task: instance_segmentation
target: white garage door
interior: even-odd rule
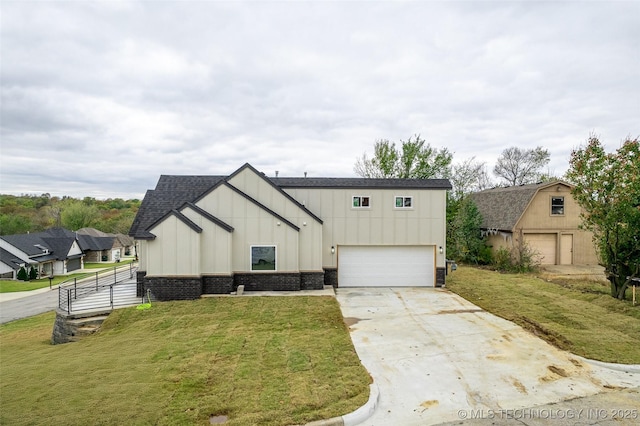
[[[435,280],[435,246],[338,246],[338,287],[403,287],[414,286],[433,287]]]
[[[536,252],[536,256],[539,260],[541,264],[556,264],[556,234],[525,234],[525,241],[527,241],[533,251]]]

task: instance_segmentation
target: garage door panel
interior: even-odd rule
[[[536,254],[536,258],[540,261],[541,264],[556,264],[556,234],[525,234],[525,240]]]
[[[434,246],[340,246],[338,253],[338,286],[343,287],[365,287],[382,286],[386,287],[401,286],[434,286],[435,273],[434,258]]]
[[[75,259],[71,259],[67,261],[67,272],[69,272],[77,270],[81,268],[81,259],[79,258]]]

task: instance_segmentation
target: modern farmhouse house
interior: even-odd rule
[[[139,282],[160,300],[197,298],[206,293],[229,293],[242,284],[246,290],[283,290],[322,289],[324,285],[344,287],[373,286],[435,286],[444,284],[445,262],[446,191],[451,188],[449,180],[279,177],[269,177],[247,163],[229,176],[161,176],[154,190],[147,191],[129,234],[139,243]]]
[[[488,243],[495,249],[502,247],[511,248],[521,237],[535,253],[540,263],[554,265],[587,264],[594,265],[598,264],[598,257],[592,241],[592,233],[581,229],[580,207],[571,196],[571,185],[561,180],[541,183],[489,189],[470,195],[483,218],[482,229],[488,237]]]
[[[32,267],[36,268],[39,277],[58,275],[63,275],[83,268],[83,252],[75,233],[63,228],[52,228],[42,232],[24,234],[6,235],[0,237],[0,277],[13,279],[17,278],[17,271],[22,267],[27,269]]]

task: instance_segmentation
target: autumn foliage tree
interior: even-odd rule
[[[627,138],[616,152],[607,153],[596,135],[590,135],[585,146],[574,150],[571,154],[567,178],[575,185],[572,192],[574,197],[583,210],[583,226],[594,233],[594,240],[611,286],[611,296],[624,300],[626,290],[630,282],[629,278],[639,277],[640,271],[640,143],[638,138]]]

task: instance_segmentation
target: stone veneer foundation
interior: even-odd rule
[[[232,276],[173,277],[146,276],[144,271],[138,271],[137,278],[137,292],[140,298],[145,291],[150,289],[153,299],[161,301],[174,300],[186,300],[197,299],[203,294],[228,294],[236,290],[239,285],[243,285],[246,291],[291,291],[323,289],[325,284],[324,272],[264,273],[237,273]]]
[[[203,294],[228,294],[236,290],[239,285],[243,285],[246,291],[291,291],[323,289],[325,285],[338,288],[337,268],[327,268],[322,272],[278,273],[237,273],[232,276],[173,277],[147,277],[144,271],[137,271],[137,294],[140,298],[146,290],[150,289],[154,299],[159,301],[176,300],[190,300],[199,298]],[[436,287],[443,287],[445,283],[446,268],[436,268]]]

